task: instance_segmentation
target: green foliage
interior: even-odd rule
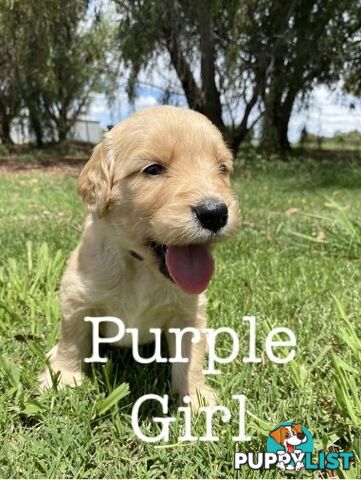
[[[66,1],[61,3],[56,2],[51,9],[52,13],[47,20],[47,37],[49,41],[46,62],[48,68],[46,76],[42,78],[41,90],[44,107],[51,120],[55,123],[59,140],[64,140],[79,114],[87,109],[92,93],[106,90],[114,72],[110,68],[110,63],[113,59],[109,53],[112,42],[111,32],[112,28],[109,22],[105,21],[97,11],[91,19],[86,15],[89,8],[88,1]],[[37,8],[44,12],[44,7],[36,1]],[[41,25],[44,29],[44,18]]]
[[[144,0],[137,2],[122,0],[114,0],[119,15],[118,43],[121,57],[130,71],[128,79],[128,90],[130,97],[134,98],[138,78],[141,71],[151,71],[157,68],[157,62],[162,58],[162,65],[170,72],[175,72],[178,78],[178,85],[174,86],[170,79],[163,84],[165,101],[177,101],[181,88],[190,108],[197,110],[209,117],[226,135],[234,147],[238,146],[239,142],[245,138],[252,125],[247,122],[258,97],[257,93],[248,98],[247,90],[253,88],[252,81],[244,63],[241,71],[239,67],[239,60],[235,61],[234,45],[239,45],[238,56],[242,50],[241,34],[233,20],[237,14],[239,2],[213,2],[202,0],[198,2],[180,1],[173,2],[168,0],[159,8],[159,2],[152,0]],[[241,119],[237,118],[236,110],[241,100],[249,106]],[[226,123],[224,118],[227,114],[230,121]]]
[[[289,120],[296,100],[307,101],[308,95],[317,83],[333,84],[342,77],[354,43],[359,43],[357,35],[359,24],[360,1],[352,2],[348,0],[320,0],[293,1],[286,5],[282,0],[209,1],[203,0],[195,3],[187,1],[164,1],[161,9],[156,0],[143,0],[135,2],[124,0],[113,0],[119,14],[118,44],[121,56],[129,70],[128,87],[130,97],[134,99],[139,72],[146,70],[150,73],[160,67],[158,61],[162,58],[162,68],[175,72],[189,106],[207,115],[227,136],[234,149],[247,138],[247,134],[262,116],[262,145],[270,150],[287,150],[289,146],[287,133]],[[163,84],[166,100],[171,99],[175,88],[170,81]]]
[[[7,46],[11,41],[15,48],[13,55],[15,64],[13,83],[17,89],[17,99],[20,106],[27,108],[30,118],[30,124],[38,143],[54,138],[60,140],[65,139],[79,114],[87,108],[93,92],[109,90],[114,84],[116,71],[111,53],[113,28],[108,20],[86,0],[67,0],[60,2],[52,0],[37,0],[17,1],[3,0],[0,6],[0,29]],[[11,64],[9,59],[5,65]]]
[[[260,20],[252,33],[254,50],[260,52],[261,62],[266,52],[262,48],[266,42],[270,57],[267,67],[268,75],[262,95],[265,111],[263,119],[262,145],[269,150],[285,150],[289,148],[287,133],[289,120],[296,98],[304,100],[316,84],[322,83],[331,84],[341,79],[345,63],[346,53],[350,47],[358,20],[357,10],[361,7],[360,1],[355,2],[332,0],[325,1],[309,0],[300,2],[292,1],[285,10],[284,2],[275,0],[258,2]]]
[[[20,86],[18,82],[18,66],[20,50],[16,38],[16,32],[14,31],[12,22],[9,22],[7,5],[3,0],[0,3],[0,91],[0,139],[3,144],[12,143],[10,132],[11,120],[19,113],[21,106],[21,101]]]
[[[353,12],[357,19],[357,21],[354,25],[354,35],[351,36],[350,41],[350,46],[346,52],[346,63],[344,89],[347,93],[351,93],[357,97],[361,97],[361,52],[360,48],[361,42],[360,38],[361,24],[361,10],[357,2],[352,4]],[[352,106],[355,107],[354,103]]]

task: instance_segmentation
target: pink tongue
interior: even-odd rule
[[[189,246],[169,246],[166,253],[166,263],[170,274],[173,280],[187,293],[194,294],[198,294],[204,291],[207,287],[210,281],[214,271],[214,262],[208,247],[204,245],[193,245]]]

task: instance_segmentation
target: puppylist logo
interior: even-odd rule
[[[269,470],[275,467],[280,471],[321,470],[336,470],[341,467],[345,470],[349,470],[351,462],[354,458],[354,452],[330,452],[320,451],[314,454],[314,443],[311,432],[304,426],[300,423],[287,421],[279,424],[270,432],[267,441],[266,452],[236,452],[234,455],[234,468],[239,471],[244,465],[254,470]]]
[[[280,471],[291,470],[299,471],[306,467],[304,463],[306,454],[308,454],[312,460],[312,455],[314,448],[314,443],[310,431],[299,423],[283,422],[271,431],[267,439],[267,452],[273,453],[277,455],[277,461],[276,466]]]

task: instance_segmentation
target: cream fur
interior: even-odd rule
[[[78,190],[90,209],[80,243],[71,256],[61,283],[62,321],[59,342],[49,353],[51,369],[60,372],[60,386],[80,384],[83,373],[83,359],[91,354],[90,324],[83,321],[85,316],[115,316],[121,319],[127,327],[139,328],[141,342],[147,343],[152,337],[147,330],[157,327],[167,330],[172,327],[206,327],[206,295],[188,295],[159,272],[158,260],[147,244],[149,239],[168,245],[185,245],[193,243],[214,243],[231,235],[237,226],[238,207],[230,188],[229,176],[232,166],[232,156],[215,126],[204,116],[194,111],[172,107],[156,107],[136,114],[113,128],[95,149],[79,178]],[[215,403],[215,393],[206,385],[202,370],[202,362],[205,352],[205,342],[192,344],[189,335],[185,335],[184,351],[190,358],[189,364],[174,364],[172,368],[172,387],[182,396],[191,394],[193,406],[197,407],[201,396],[207,403]],[[226,202],[229,212],[228,224],[216,236],[198,225],[191,207],[211,196]],[[146,176],[141,170],[154,163],[160,163],[166,167],[167,174],[153,177]],[[49,370],[40,375],[40,388],[48,388],[52,384]],[[141,262],[130,255],[130,250],[135,251],[145,259]],[[171,335],[167,335],[170,353],[173,347]]]

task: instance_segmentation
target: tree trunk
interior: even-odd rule
[[[190,108],[198,111],[201,107],[201,103],[202,99],[201,92],[194,77],[190,66],[187,61],[186,57],[181,50],[180,34],[179,29],[179,16],[177,11],[176,4],[173,0],[167,0],[165,3],[169,17],[169,25],[163,29],[163,34],[166,41],[166,47],[170,56],[170,59],[180,82]]]
[[[60,127],[62,128],[58,128],[58,139],[60,143],[64,142],[67,138],[67,129]]]
[[[12,140],[10,132],[11,128],[11,121],[14,115],[9,114],[7,111],[7,107],[6,103],[2,101],[0,104],[0,139],[3,144],[5,144],[10,145],[14,143]]]
[[[270,152],[284,153],[291,149],[288,137],[288,127],[290,118],[297,92],[293,89],[288,89],[285,99],[282,102],[282,97],[285,90],[277,78],[274,78],[271,83],[269,91],[265,99],[265,111],[263,119],[261,142],[261,147]]]
[[[66,112],[61,111],[57,120],[56,124],[59,142],[64,142],[67,138],[67,137],[69,130],[69,122],[67,118]]]
[[[280,148],[277,137],[277,129],[276,129],[274,116],[271,111],[270,107],[266,108],[263,118],[262,127],[262,132],[260,144],[261,148],[269,152],[279,152]]]
[[[278,110],[279,108],[278,99],[274,93],[275,92],[269,92],[265,101],[265,109],[263,117],[262,125],[262,129],[261,140],[260,144],[263,149],[270,152],[279,152],[281,148],[279,142],[277,129],[278,119]]]
[[[290,144],[288,138],[288,125],[290,116],[282,113],[280,111],[276,113],[274,109],[266,109],[263,120],[261,143],[261,147],[268,152],[273,153],[284,153],[290,150]],[[281,105],[278,110],[282,110]]]
[[[37,114],[36,114],[32,111],[29,112],[30,120],[30,127],[35,136],[36,141],[36,145],[39,147],[43,146],[43,130],[41,122],[40,122]]]
[[[222,107],[220,98],[220,94],[217,88],[215,78],[216,74],[215,69],[215,54],[213,30],[212,21],[210,13],[211,6],[209,0],[198,0],[197,4],[198,10],[200,37],[201,67],[202,92],[203,100],[203,112],[222,132],[226,131],[222,116]]]
[[[246,105],[242,120],[240,124],[230,136],[231,147],[234,153],[236,154],[238,150],[239,146],[245,139],[250,130],[250,127],[248,123],[249,117],[258,99],[258,90],[256,87],[253,92],[252,96],[250,100]]]
[[[0,138],[2,143],[6,145],[13,145],[14,143],[11,137],[10,131],[11,127],[11,122],[9,118],[7,117],[3,117],[0,121]]]
[[[284,118],[280,119],[280,122],[277,128],[278,139],[279,147],[279,151],[282,152],[286,152],[291,150],[291,148],[288,137],[288,130],[289,116],[288,118]]]
[[[170,20],[169,25],[164,31],[164,35],[167,40],[167,49],[169,53],[172,64],[175,70],[187,100],[188,106],[192,109],[198,111],[206,116],[224,133],[225,127],[222,116],[222,107],[220,99],[220,95],[215,82],[215,55],[212,25],[207,0],[200,0],[198,7],[200,38],[201,62],[201,78],[202,84],[200,88],[195,79],[190,65],[187,59],[187,52],[182,52],[180,28],[180,17],[177,11],[176,3],[172,0],[168,0],[167,5]]]
[[[294,89],[289,89],[287,93],[286,97],[282,104],[279,117],[277,126],[278,136],[281,151],[285,152],[290,150],[291,148],[288,137],[288,128],[290,119],[297,93]]]

